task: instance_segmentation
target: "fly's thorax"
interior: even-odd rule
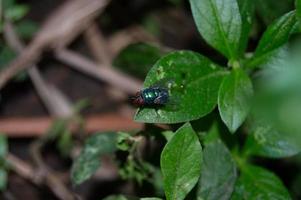
[[[142,91],[142,96],[144,100],[147,104],[151,104],[159,95],[159,91],[156,89],[151,88],[147,88]]]
[[[168,91],[165,89],[161,88],[157,87],[159,88],[147,88],[142,91],[142,96],[146,104],[162,104],[166,103],[168,98]],[[158,102],[156,103],[156,98],[158,100],[159,98],[159,102]],[[162,99],[162,102],[160,102],[161,101]]]

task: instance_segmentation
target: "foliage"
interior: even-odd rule
[[[301,8],[300,0],[295,1],[296,10],[275,11],[277,19],[263,19],[268,25],[266,29],[258,39],[258,43],[253,53],[246,52],[252,27],[256,21],[254,12],[257,12],[272,1],[266,1],[260,5],[251,0],[190,0],[191,10],[197,29],[206,43],[216,50],[226,62],[216,62],[196,52],[184,50],[170,52],[162,56],[162,51],[145,44],[133,45],[122,51],[115,61],[116,65],[126,68],[131,72],[133,66],[149,70],[146,76],[143,87],[147,88],[155,85],[166,88],[169,93],[169,102],[165,105],[157,107],[140,107],[135,116],[137,122],[174,124],[171,128],[180,127],[174,132],[170,130],[164,131],[152,128],[145,130],[165,137],[167,142],[161,154],[160,163],[164,193],[167,200],[196,199],[200,200],[233,199],[279,199],[288,200],[292,197],[280,178],[273,172],[265,168],[256,162],[258,157],[275,158],[286,158],[299,154],[301,150],[300,124],[301,116],[300,79],[300,43],[290,40],[291,36],[299,37]],[[127,152],[126,164],[121,166],[120,172],[123,178],[134,180],[141,183],[150,179],[153,166],[141,156],[137,158],[137,146],[143,140],[137,139],[142,137],[149,139],[150,135],[138,133],[134,136],[127,133],[118,133],[117,148],[122,151]],[[73,170],[82,173],[79,183],[89,177],[98,168],[99,162],[91,161],[91,168],[87,159],[99,157],[100,153],[92,154],[87,150],[88,142],[75,164],[84,163],[89,167],[88,174],[85,169]],[[123,196],[108,197],[108,199],[128,199]],[[213,112],[213,118],[204,118]],[[161,199],[165,196],[156,195]],[[291,44],[297,44],[297,48]]]
[[[108,196],[104,200],[158,200],[162,199],[173,200],[193,199],[202,200],[289,200],[300,195],[301,174],[296,176],[290,185],[282,182],[282,175],[262,163],[271,159],[286,159],[287,163],[301,153],[301,80],[301,46],[300,38],[301,22],[301,0],[189,0],[190,8],[197,30],[205,43],[216,51],[217,57],[207,57],[197,52],[186,50],[174,50],[157,45],[140,42],[129,45],[115,57],[113,65],[123,71],[144,79],[143,89],[156,86],[167,88],[169,96],[166,105],[137,108],[134,120],[141,123],[156,124],[159,128],[147,124],[144,130],[138,133],[118,132],[98,132],[88,137],[82,145],[81,151],[73,162],[70,175],[73,185],[79,185],[88,180],[102,165],[102,158],[105,154],[115,158],[121,180],[137,183],[136,188],[149,184],[154,194],[143,198],[133,196],[117,195]],[[30,8],[13,0],[5,0],[2,5],[4,22],[0,20],[0,33],[4,31],[4,23],[6,19],[14,24],[17,33],[22,40],[30,40],[37,29],[37,25],[25,17]],[[82,125],[83,120],[79,115],[80,110],[88,103],[82,100],[75,108],[75,118],[56,121],[48,132],[44,142],[55,141],[58,149],[62,155],[69,155],[74,145],[70,129],[71,124]],[[9,164],[6,160],[8,148],[7,139],[4,134],[0,134],[0,192],[6,189]],[[0,40],[0,69],[16,57],[16,53]],[[163,140],[165,145],[158,156],[153,151],[152,144],[160,139],[160,143],[156,148],[160,148]],[[145,25],[154,32],[160,32],[157,28],[149,18]],[[184,6],[184,1],[177,0],[168,0],[168,5]],[[163,130],[159,124],[168,124],[168,130]],[[24,74],[19,74],[16,80],[24,80]]]
[[[196,134],[189,123],[185,123],[181,128],[180,127],[170,141],[166,145],[163,150],[161,156],[161,167],[163,178],[164,188],[167,200],[173,200],[184,199],[185,197],[192,189],[196,184],[199,178],[201,169],[202,157],[202,148]]]
[[[99,168],[101,163],[100,161],[100,157],[105,154],[112,153],[116,150],[116,135],[111,133],[97,133],[92,136],[86,140],[85,145],[80,154],[74,162],[72,167],[71,176],[72,182],[77,185],[81,183],[91,177],[94,172]]]
[[[25,40],[31,39],[31,38],[37,30],[38,28],[37,24],[32,21],[33,20],[24,19],[24,18],[29,11],[29,7],[27,5],[18,3],[14,0],[5,0],[5,1],[1,1],[1,3],[3,2],[3,13],[0,12],[1,13],[0,28],[0,32],[1,34],[4,30],[4,24],[7,19],[8,20],[13,23],[14,23],[14,27],[16,32],[20,38],[20,39]],[[15,58],[16,54],[8,45],[3,42],[1,38],[0,39],[0,70]],[[17,74],[14,80],[17,81],[22,81],[26,80],[27,76],[25,72],[20,72],[22,73]]]

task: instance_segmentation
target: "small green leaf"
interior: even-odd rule
[[[132,146],[134,143],[132,136],[130,134],[123,132],[118,132],[117,139],[117,148],[122,151],[126,151],[130,150]]]
[[[74,161],[71,172],[71,177],[73,184],[77,185],[81,183],[91,177],[94,172],[100,167],[100,159],[101,155],[109,153],[113,153],[116,149],[116,134],[114,133],[101,133],[97,134],[92,135],[94,136],[89,137],[85,143],[85,145],[80,154],[78,158]]]
[[[148,73],[144,83],[144,88],[149,87],[163,80],[172,80],[173,83],[170,92],[170,100],[176,99],[179,101],[174,105],[176,108],[172,110],[166,106],[155,108],[140,108],[136,114],[135,120],[140,122],[153,123],[174,123],[185,122],[197,119],[208,114],[215,108],[217,101],[218,89],[223,78],[227,73],[227,72],[206,58],[197,53],[189,51],[178,51],[169,54],[161,58]]]
[[[65,129],[64,132],[61,133],[59,139],[58,137],[57,145],[59,152],[64,156],[68,156],[71,150],[73,145],[72,134],[68,129]]]
[[[167,200],[180,200],[184,199],[189,192],[190,192],[197,182],[199,178],[201,170],[202,156],[202,148],[198,138],[196,134],[189,123],[187,123],[178,129],[172,139],[165,146],[161,155],[161,168],[163,176],[163,180],[164,188]]]
[[[216,200],[228,200],[233,192],[235,182],[237,177],[236,166],[233,160],[229,151],[220,139],[216,138],[215,140],[211,140],[205,144],[203,152],[203,161],[201,178],[200,178],[197,190],[197,199]]]
[[[292,156],[298,154],[301,150],[300,146],[296,143],[293,138],[289,138],[288,135],[281,133],[266,123],[257,123],[253,124],[252,133],[248,138],[244,150],[248,154],[250,154],[262,156],[274,158],[279,158]]]
[[[263,168],[256,166],[247,165],[243,167],[239,178],[236,184],[231,200],[259,200],[257,199],[266,200],[290,200],[291,198],[287,190],[279,178],[273,173]]]
[[[144,78],[147,73],[153,65],[162,55],[162,51],[157,47],[149,44],[143,43],[134,43],[136,44],[131,44],[122,50],[117,56],[114,60],[113,65],[119,68],[124,71],[128,72],[139,77]]]
[[[7,152],[8,148],[7,137],[2,133],[0,133],[0,159],[5,159],[6,157]]]
[[[1,168],[0,169],[0,191],[4,191],[6,189],[7,181],[7,171],[5,169]]]
[[[10,62],[13,58],[15,58],[16,55],[13,50],[6,46],[4,46],[0,45],[0,69],[4,68],[2,67],[4,66]]]
[[[240,10],[242,21],[241,35],[240,37],[239,48],[238,52],[241,54],[243,54],[247,46],[249,37],[249,34],[251,30],[253,22],[255,6],[254,0],[238,0],[238,3]]]
[[[191,7],[194,20],[199,31],[208,44],[212,46],[220,52],[229,59],[236,59],[238,56],[238,47],[240,39],[241,33],[242,22],[238,5],[236,0],[190,0]]]
[[[20,22],[16,24],[16,32],[18,33],[18,37],[19,36],[23,39],[29,39],[33,37],[31,36],[33,36],[36,31],[37,33],[38,28],[37,24],[32,21],[28,20],[24,20],[20,21]]]
[[[253,94],[253,90],[252,83],[247,74],[240,68],[233,70],[230,75],[224,78],[219,91],[218,102],[218,106],[221,118],[228,128],[233,134],[240,126],[244,121],[248,114],[250,107],[250,100]]]
[[[253,56],[247,63],[246,65],[251,68],[256,67],[260,65],[265,63],[270,57],[274,55],[275,51],[280,47],[282,46],[288,41],[289,37],[293,31],[295,26],[297,22],[296,17],[296,12],[292,11],[288,13],[281,17],[269,26],[261,38]]]
[[[5,16],[11,20],[14,21],[20,20],[22,18],[28,13],[29,9],[29,7],[25,5],[14,5],[14,6],[5,11]]]

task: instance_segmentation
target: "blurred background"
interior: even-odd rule
[[[184,49],[196,51],[223,65],[227,65],[226,60],[206,44],[197,31],[192,18],[188,0],[58,0],[1,0],[0,43],[0,70],[11,68],[0,75],[0,134],[0,157],[2,156],[0,175],[1,199],[68,199],[71,191],[75,191],[79,199],[101,199],[111,194],[123,193],[133,195],[160,194],[160,183],[152,184],[138,184],[132,180],[125,180],[118,176],[117,164],[109,157],[103,158],[103,166],[90,181],[74,188],[68,179],[72,160],[78,154],[79,148],[87,134],[110,131],[138,131],[144,129],[144,125],[136,123],[132,120],[136,110],[129,102],[129,97],[139,90],[148,71],[158,58],[171,50]],[[257,76],[260,84],[260,78],[265,77],[263,82],[270,92],[272,87],[276,93],[261,96],[268,105],[259,105],[272,111],[274,107],[270,105],[271,99],[289,96],[282,101],[285,119],[295,119],[295,121],[288,120],[280,126],[299,127],[300,112],[293,112],[297,114],[292,118],[290,110],[301,109],[298,83],[300,71],[299,67],[292,67],[297,73],[284,73],[272,67]],[[256,14],[247,51],[253,52],[262,33],[273,20],[294,8],[294,0],[275,1],[271,0],[256,2]],[[258,161],[278,174],[297,200],[301,198],[301,158],[297,157],[281,160],[264,159]],[[12,165],[14,170],[7,172],[10,167],[5,165]],[[279,76],[275,79],[275,72],[270,70],[276,70]],[[300,65],[296,55],[293,60]],[[160,142],[152,145],[163,146]],[[293,38],[295,44],[299,38]],[[288,91],[286,87],[295,89]],[[296,82],[289,83],[293,78]],[[270,72],[272,77],[268,78]],[[157,185],[157,189],[152,186]]]

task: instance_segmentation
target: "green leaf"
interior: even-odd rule
[[[12,60],[16,56],[15,52],[11,49],[9,47],[0,45],[0,69],[1,69]]]
[[[241,35],[240,37],[239,48],[238,52],[241,54],[243,54],[244,53],[248,43],[249,35],[250,32],[252,27],[253,22],[254,14],[255,7],[254,0],[238,0],[238,3],[240,10],[242,21]]]
[[[236,184],[234,192],[232,196],[231,200],[259,200],[257,199],[264,200],[290,200],[291,198],[287,190],[279,178],[273,173],[263,168],[251,165],[247,165],[242,168],[241,174]]]
[[[297,17],[299,21],[300,24],[301,22],[301,0],[296,0],[296,4],[295,2],[296,6]]]
[[[129,151],[133,145],[134,143],[132,136],[128,133],[124,132],[118,132],[117,141],[117,148],[122,151]]]
[[[220,139],[216,138],[216,139],[205,144],[203,152],[203,161],[201,178],[200,178],[197,190],[197,199],[216,200],[228,200],[233,192],[235,182],[237,177],[236,166],[233,160],[229,151]]]
[[[7,137],[2,133],[0,133],[0,159],[5,159],[6,157],[7,152],[8,148]]]
[[[241,68],[237,68],[232,70],[231,74],[224,78],[219,91],[218,100],[218,106],[221,118],[228,128],[231,133],[234,133],[240,126],[244,121],[248,114],[250,107],[250,100],[253,94],[253,90],[252,83],[248,76]]]
[[[5,11],[5,16],[11,20],[14,21],[20,20],[22,18],[28,13],[29,9],[29,7],[25,5],[14,5],[14,6]]]
[[[187,123],[178,129],[172,139],[165,146],[161,155],[161,168],[163,176],[163,180],[164,188],[167,200],[180,200],[184,199],[189,192],[190,192],[197,182],[199,178],[201,170],[202,156],[202,148],[198,138],[196,134],[189,123]]]
[[[38,25],[32,21],[28,20],[24,20],[20,21],[20,22],[16,24],[16,31],[20,37],[24,39],[29,39],[33,37],[31,36],[33,36],[36,31],[37,33],[38,27]]]
[[[77,185],[81,183],[91,177],[94,172],[100,167],[100,159],[101,155],[105,154],[112,153],[116,150],[116,134],[114,133],[98,133],[90,137],[86,140],[85,145],[80,154],[79,157],[77,157],[72,166],[71,175],[71,179],[73,184]]]
[[[157,47],[149,44],[143,43],[139,43],[131,44],[122,50],[117,56],[114,60],[113,65],[119,68],[124,71],[128,72],[139,77],[144,78],[147,73],[156,61],[163,55],[161,50]]]
[[[63,156],[67,156],[69,155],[73,145],[72,134],[68,129],[65,129],[60,135],[57,142],[57,146],[59,151]]]
[[[194,20],[199,31],[208,44],[212,46],[220,52],[229,59],[236,59],[238,56],[238,47],[240,39],[241,33],[242,22],[240,14],[238,5],[236,0],[190,0],[191,7]]]
[[[301,150],[300,145],[296,144],[293,138],[289,138],[286,134],[280,132],[275,129],[267,123],[257,123],[254,127],[251,135],[249,135],[248,139],[244,148],[244,151],[248,154],[258,155],[261,156],[275,158],[279,158],[292,156],[298,154]]]
[[[282,46],[288,41],[289,37],[293,31],[295,26],[297,22],[296,17],[296,11],[292,11],[288,13],[281,17],[269,26],[261,38],[253,56],[247,63],[246,65],[251,68],[256,67],[260,65],[265,63],[270,57],[274,55],[277,49]]]
[[[7,183],[7,171],[5,169],[1,168],[0,169],[0,191],[4,191],[6,189]]]
[[[194,120],[206,115],[214,109],[217,103],[218,89],[223,78],[227,73],[227,72],[200,54],[189,51],[178,51],[169,54],[161,58],[148,73],[144,83],[144,88],[149,87],[163,80],[172,80],[173,82],[169,93],[171,102],[175,100],[179,100],[174,105],[176,108],[172,110],[166,106],[155,108],[140,108],[136,114],[135,120],[140,122],[153,123],[176,123]]]
[[[278,1],[272,0],[255,0],[256,5],[256,9],[259,16],[263,21],[263,22],[267,25],[271,24],[274,20],[293,9],[293,6],[294,0],[282,0]]]
[[[3,10],[6,10],[14,6],[15,2],[15,0],[6,0],[1,2],[3,7],[2,6]]]

